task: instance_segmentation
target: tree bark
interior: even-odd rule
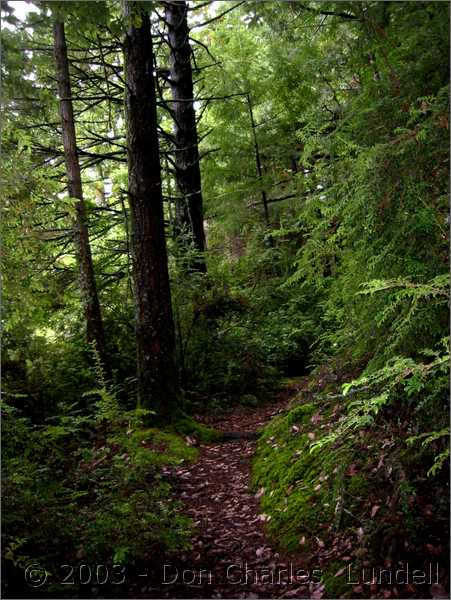
[[[254,144],[254,148],[256,163],[257,174],[259,179],[260,183],[262,182],[263,174],[261,159],[258,142],[256,131],[256,125],[253,112],[253,108],[251,99],[250,94],[246,94],[246,98],[250,117]],[[262,203],[264,211],[265,223],[268,228],[270,224],[269,216],[268,203],[266,192],[263,188],[261,191]]]
[[[153,69],[153,54],[150,19],[142,3],[124,0],[123,5],[126,33],[124,42],[125,64],[125,108],[127,131],[128,184],[136,315],[137,368],[138,382],[138,404],[144,408],[155,410],[161,417],[168,417],[178,395],[178,382],[175,358],[175,339],[169,280],[163,212],[163,201],[157,128],[156,96]]]
[[[170,48],[170,58],[169,79],[172,95],[172,112],[174,120],[175,162],[176,182],[180,198],[176,206],[176,226],[179,233],[187,232],[191,235],[195,248],[201,255],[191,267],[202,272],[206,272],[206,266],[204,254],[205,248],[205,236],[203,218],[203,202],[201,188],[201,179],[196,118],[193,99],[193,79],[191,61],[191,48],[189,42],[189,31],[187,19],[188,7],[185,0],[173,1],[168,0],[165,4],[165,19],[168,30],[167,38]]]
[[[75,246],[79,272],[80,287],[86,323],[86,335],[88,342],[94,345],[104,368],[108,371],[108,365],[104,330],[93,265],[88,228],[86,207],[83,196],[80,167],[77,150],[68,57],[64,23],[60,21],[55,21],[53,29],[54,37],[54,49],[58,87],[59,103],[66,171],[68,183],[68,190],[70,197],[78,199],[75,205],[75,217],[73,226]]]

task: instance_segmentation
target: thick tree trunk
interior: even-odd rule
[[[88,230],[86,208],[83,196],[80,167],[78,158],[69,69],[64,23],[57,20],[54,24],[54,49],[56,64],[61,122],[69,196],[77,199],[75,206],[76,214],[74,222],[74,237],[79,273],[80,287],[86,322],[86,333],[88,342],[94,344],[104,368],[108,371],[108,367],[104,331],[93,266]]]
[[[175,339],[170,290],[163,213],[163,203],[157,130],[156,99],[153,70],[153,54],[150,19],[142,3],[125,1],[123,5],[126,32],[124,44],[126,89],[125,96],[127,132],[128,182],[131,223],[131,234],[136,312],[136,329],[138,380],[138,398],[140,406],[157,411],[163,417],[168,417],[178,393],[178,388],[175,358]]]
[[[193,79],[191,63],[191,48],[189,42],[189,32],[187,18],[188,7],[185,0],[165,2],[165,18],[168,29],[168,41],[170,48],[170,59],[169,80],[173,99],[172,106],[174,121],[176,183],[180,197],[176,209],[176,225],[180,232],[186,231],[191,234],[196,250],[201,253],[205,251],[205,236],[203,220],[203,203],[201,189],[201,180],[196,119],[193,100]],[[193,264],[191,268],[205,272],[206,268],[205,257],[201,254],[200,258]]]

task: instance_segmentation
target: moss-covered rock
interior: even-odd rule
[[[190,436],[194,437],[198,441],[204,443],[219,441],[221,438],[221,433],[214,429],[196,421],[190,417],[186,416],[177,420],[172,426],[173,430],[180,435]]]

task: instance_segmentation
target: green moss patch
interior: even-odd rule
[[[383,565],[388,559],[393,565],[408,560],[418,564],[418,547],[438,552],[433,530],[427,527],[423,516],[430,507],[430,500],[422,492],[429,482],[418,479],[418,466],[405,455],[399,435],[401,429],[380,412],[370,425],[361,424],[350,429],[347,435],[333,435],[349,414],[355,399],[341,396],[337,382],[335,388],[319,389],[313,377],[311,385],[296,395],[287,414],[276,416],[261,432],[252,467],[252,476],[269,534],[281,549],[293,555],[303,557],[314,566],[321,564],[326,597],[370,597],[372,590],[350,585],[346,580],[346,564],[351,561],[355,571],[368,564]],[[421,536],[428,537],[429,543],[425,543]]]
[[[314,438],[315,421],[319,418],[318,407],[313,403],[304,403],[295,407],[285,415],[274,419],[264,431],[258,444],[256,455],[253,465],[253,481],[256,487],[260,488],[262,511],[271,517],[268,526],[269,531],[286,550],[294,551],[317,545],[318,527],[329,527],[333,525],[335,508],[340,490],[339,482],[343,471],[344,455],[328,448],[317,452],[311,452],[311,443]]]
[[[121,441],[124,448],[134,462],[143,466],[148,465],[152,465],[159,466],[167,464],[178,464],[184,461],[192,461],[196,459],[197,455],[197,450],[186,443],[183,438],[173,433],[167,432],[152,428],[138,430],[133,432],[127,436],[121,435]]]
[[[179,419],[173,424],[174,431],[180,435],[191,436],[200,443],[207,443],[221,440],[221,433],[210,427],[196,421],[190,417],[186,416]]]

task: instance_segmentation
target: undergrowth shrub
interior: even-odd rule
[[[194,391],[209,400],[224,401],[237,400],[242,396],[262,387],[267,376],[264,358],[260,349],[253,339],[243,318],[249,309],[247,297],[240,293],[234,293],[210,281],[205,283],[201,281],[196,289],[192,289],[190,295],[185,293],[179,301],[177,312],[179,319],[178,344],[181,358],[183,387],[190,391]]]
[[[58,415],[41,425],[35,425],[17,409],[5,402],[2,406],[4,443],[3,450],[3,575],[5,591],[26,593],[31,591],[24,586],[24,570],[29,563],[38,562],[49,572],[48,594],[67,593],[66,589],[53,584],[62,563],[84,560],[91,564],[134,565],[189,546],[190,521],[179,513],[177,503],[170,494],[170,487],[162,472],[164,465],[176,465],[195,458],[197,452],[175,434],[143,426],[148,420],[148,411],[121,412],[115,393],[102,386],[89,394],[90,399],[97,397],[94,410],[89,416],[75,407],[61,404]]]
[[[24,331],[20,336],[16,332],[4,335],[3,354],[3,389],[10,397],[10,403],[20,407],[24,402],[15,403],[14,398],[18,394],[26,396],[26,413],[33,422],[38,422],[53,414],[54,408],[63,397],[69,404],[76,402],[83,403],[79,393],[90,389],[95,383],[95,377],[92,368],[92,356],[80,339],[72,338],[68,340],[52,331]]]
[[[344,384],[345,395],[337,383],[327,386],[328,394],[316,383],[299,394],[288,413],[274,419],[265,429],[259,441],[252,471],[254,484],[269,535],[284,549],[304,557],[308,564],[318,564],[326,547],[328,554],[322,577],[328,595],[336,597],[351,591],[346,582],[343,556],[349,556],[354,572],[368,563],[400,565],[408,561],[426,569],[429,563],[439,564],[444,577],[447,567],[446,556],[436,556],[446,535],[448,483],[446,464],[449,459],[449,432],[444,413],[432,419],[430,431],[411,435],[424,425],[424,418],[415,417],[403,402],[403,394],[417,376],[423,381],[422,393],[436,388],[437,378],[442,380],[442,393],[446,393],[445,375],[449,356],[445,348],[428,366],[411,362],[397,363],[391,374],[400,380],[376,395],[370,395],[389,379],[378,372],[370,382],[363,376],[349,385]],[[434,523],[424,516],[430,510],[431,494],[439,499],[435,502]],[[370,594],[369,588],[359,594]],[[325,377],[318,374],[316,382]],[[441,421],[442,429],[435,429]]]
[[[235,265],[224,273],[221,261],[213,262],[207,276],[180,277],[174,293],[174,310],[176,317],[179,359],[184,390],[201,395],[203,404],[210,402],[229,403],[251,394],[264,398],[283,373],[300,375],[306,372],[310,364],[310,348],[315,336],[316,326],[311,295],[293,290],[283,286],[284,278],[277,272],[281,249],[271,248],[266,251],[263,271],[259,260],[251,265],[252,241],[250,237],[250,247]]]

